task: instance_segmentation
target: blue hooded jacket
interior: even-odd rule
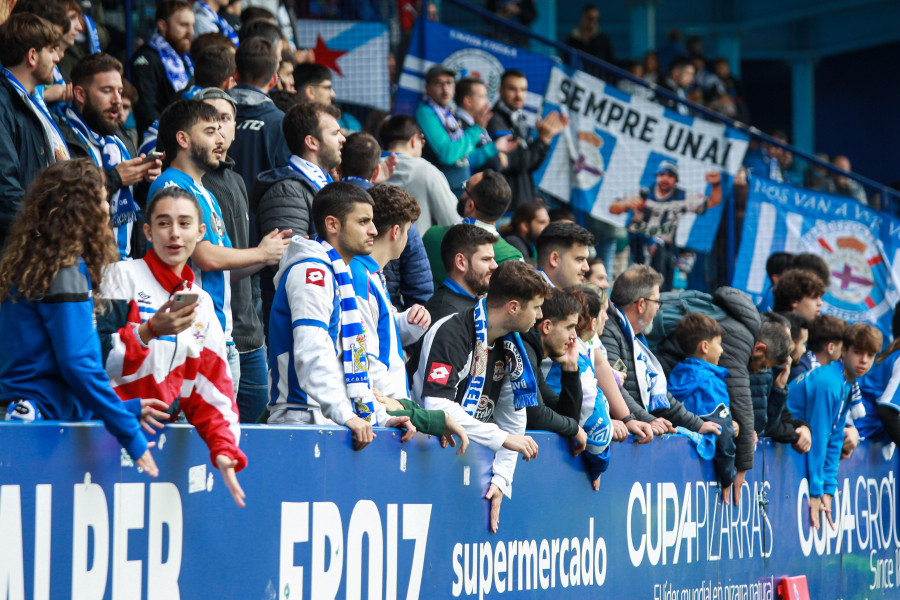
[[[712,414],[720,404],[729,407],[730,403],[725,381],[728,375],[728,370],[695,357],[689,357],[675,365],[668,378],[668,391],[691,412],[701,417]]]
[[[735,456],[736,447],[726,379],[729,373],[728,369],[710,363],[696,357],[688,357],[673,368],[668,378],[668,391],[690,411],[699,416],[705,421],[713,421],[721,426],[721,434],[716,437],[713,464],[718,481],[723,488],[730,486],[736,477]]]

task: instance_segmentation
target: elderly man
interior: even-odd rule
[[[666,376],[660,363],[649,349],[644,335],[652,329],[653,319],[660,307],[660,287],[663,277],[650,267],[643,265],[634,265],[618,277],[613,285],[608,312],[609,319],[600,338],[607,351],[609,363],[615,364],[619,360],[623,361],[627,375],[621,391],[628,407],[635,418],[650,423],[655,434],[674,433],[674,426],[681,426],[700,433],[719,432],[719,425],[704,421],[690,412],[668,392]]]

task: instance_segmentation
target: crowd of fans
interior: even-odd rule
[[[582,454],[595,490],[614,455],[610,443],[683,432],[714,465],[724,502],[737,502],[759,438],[765,435],[808,455],[812,522],[829,515],[839,458],[849,456],[860,438],[899,441],[897,341],[875,360],[883,342],[877,329],[818,314],[830,274],[817,256],[775,254],[767,266],[773,286],[759,310],[742,291],[722,287],[713,294],[662,292],[664,276],[646,264],[617,269],[598,250],[603,243],[565,211],[536,202],[531,176],[568,120],[551,112],[530,131],[522,112],[528,81],[520,70],[502,74],[499,102],[489,106],[485,84],[437,64],[426,74],[426,94],[415,116],[389,115],[372,137],[334,107],[330,71],[293,53],[273,14],[254,8],[255,21],[203,1],[163,0],[157,11],[157,34],[132,57],[130,90],[119,61],[70,32],[91,30],[78,3],[34,0],[0,26],[0,89],[6,109],[0,116],[0,329],[0,403],[10,421],[84,420],[96,415],[149,476],[158,475],[148,440],[167,421],[182,418],[196,427],[238,505],[246,498],[235,474],[248,463],[239,446],[241,423],[346,425],[359,451],[375,438],[374,426],[401,428],[404,442],[419,432],[465,451],[471,440],[495,452],[489,488],[490,528],[496,532],[502,498],[510,495],[518,456],[536,459],[539,446],[526,430],[546,430],[571,439],[574,455]],[[90,46],[65,72],[61,55],[80,42]],[[134,111],[139,139],[124,129],[126,99]],[[509,211],[514,215],[501,234],[496,225]]]

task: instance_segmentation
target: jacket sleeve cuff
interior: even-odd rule
[[[137,434],[126,444],[122,444],[132,459],[137,460],[148,450],[148,443],[144,434],[142,431],[138,430]]]
[[[132,413],[139,421],[142,413],[141,398],[137,398],[129,400],[123,402],[124,407],[127,411]]]

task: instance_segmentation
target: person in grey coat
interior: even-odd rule
[[[607,351],[610,364],[615,368],[620,358],[627,374],[621,392],[629,409],[636,419],[652,424],[654,434],[674,433],[677,425],[693,431],[703,433],[718,431],[718,425],[704,421],[690,412],[665,389],[665,377],[646,345],[644,335],[652,329],[653,319],[659,309],[662,276],[647,265],[634,265],[617,278],[612,290],[608,312],[610,317],[601,336],[601,340]],[[637,362],[642,362],[639,376]]]

